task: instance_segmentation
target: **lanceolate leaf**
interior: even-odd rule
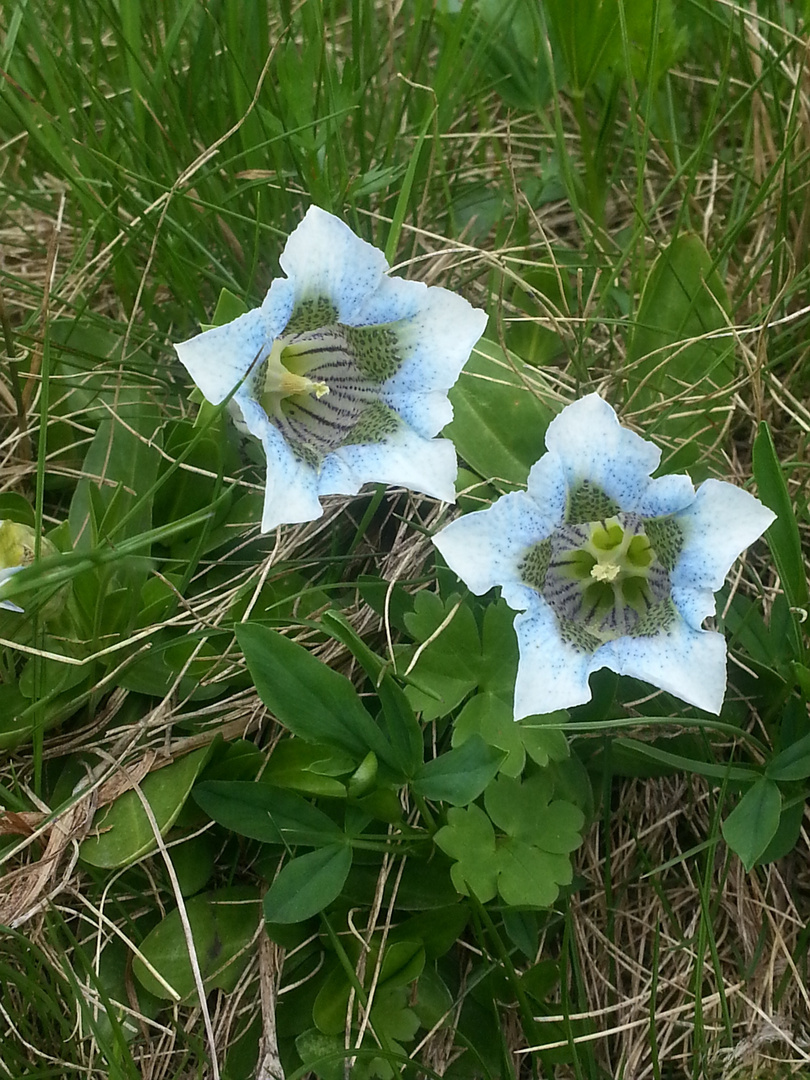
[[[359,764],[371,749],[381,761],[399,773],[398,756],[365,708],[350,681],[322,663],[304,648],[288,638],[264,626],[247,623],[237,627],[236,636],[261,699],[270,710],[293,734],[310,741],[337,747],[351,753]]]

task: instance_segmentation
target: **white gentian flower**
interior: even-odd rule
[[[384,254],[355,235],[341,220],[313,206],[289,238],[279,261],[286,278],[274,279],[261,307],[175,346],[180,359],[209,403],[218,404],[234,391],[235,417],[263,444],[268,470],[261,530],[312,520],[322,515],[319,495],[355,495],[366,481],[405,486],[446,501],[454,501],[457,466],[453,443],[434,438],[453,416],[447,395],[487,323],[487,315],[448,290],[390,276]]]
[[[703,620],[715,613],[715,596],[736,557],[768,527],[776,516],[749,493],[728,483],[709,479],[696,490],[686,474],[650,479],[660,460],[660,449],[620,425],[612,407],[594,393],[568,406],[550,423],[546,437],[547,453],[531,468],[527,491],[505,495],[488,509],[456,519],[435,537],[435,544],[453,571],[478,595],[499,584],[508,605],[521,612],[515,620],[520,658],[515,690],[515,719],[574,706],[590,700],[589,675],[603,666],[648,682],[708,712],[720,713],[726,686],[726,645],[722,634],[702,629]]]

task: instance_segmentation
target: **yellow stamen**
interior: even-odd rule
[[[620,573],[620,567],[617,563],[607,562],[605,563],[596,563],[592,568],[590,572],[592,577],[598,581],[609,582],[614,582]]]

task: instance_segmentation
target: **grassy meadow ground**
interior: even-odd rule
[[[810,4],[785,0],[492,0],[229,3],[224,0],[8,0],[0,12],[0,433],[0,519],[31,527],[37,564],[14,595],[26,612],[0,614],[0,1077],[66,1080],[381,1076],[651,1078],[810,1076],[810,842],[804,809],[810,763],[806,637],[810,362]],[[735,567],[717,607],[731,649],[729,698],[719,721],[629,680],[595,678],[595,699],[565,722],[571,757],[552,731],[543,754],[508,744],[527,777],[545,775],[586,820],[570,883],[537,907],[459,897],[430,838],[447,815],[443,801],[369,783],[357,798],[360,762],[291,738],[262,704],[233,633],[238,623],[278,632],[351,680],[366,702],[422,701],[427,756],[446,752],[465,689],[444,712],[375,663],[403,656],[397,673],[453,671],[452,632],[436,633],[446,614],[461,610],[477,647],[486,602],[461,597],[428,537],[453,511],[428,498],[380,489],[328,500],[320,521],[259,533],[263,470],[217,414],[194,426],[199,401],[171,346],[211,323],[223,287],[252,307],[266,294],[286,238],[312,203],[332,212],[387,253],[396,273],[456,290],[489,314],[488,329],[453,397],[465,510],[524,483],[552,414],[594,389],[664,452],[664,470],[731,479],[780,509],[779,525]],[[325,830],[359,820],[351,877],[304,918],[261,919],[260,902],[286,852],[211,808],[216,783],[253,781],[258,772]],[[722,825],[745,797],[749,816],[727,844]]]

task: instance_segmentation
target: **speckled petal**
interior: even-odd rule
[[[266,532],[281,524],[295,524],[317,519],[322,515],[323,510],[318,498],[318,475],[315,469],[295,456],[279,431],[270,422],[261,406],[251,398],[238,401],[249,431],[261,441],[267,458],[267,476],[261,529]]]
[[[716,632],[696,630],[678,618],[670,630],[651,637],[622,637],[601,647],[596,654],[604,665],[621,674],[637,678],[670,693],[688,703],[713,714],[720,714],[726,687],[726,646],[724,638]]]
[[[775,515],[751,494],[727,482],[711,479],[701,484],[693,503],[674,517],[684,531],[684,547],[671,575],[672,586],[716,591],[722,587],[727,574],[738,555],[761,535],[775,519]]]
[[[549,535],[552,527],[548,519],[525,493],[518,492],[503,496],[488,509],[471,513],[456,519],[434,537],[433,541],[449,566],[473,592],[480,595],[497,585],[521,584],[517,566],[528,547]],[[504,591],[506,601],[512,605],[512,600]]]
[[[426,438],[431,438],[437,434],[453,419],[453,409],[445,390],[438,390],[427,393],[403,392],[390,392],[382,391],[380,395],[383,401],[396,411],[403,420],[420,435]]]
[[[279,261],[282,268],[293,283],[296,301],[311,298],[329,298],[337,310],[338,321],[352,325],[369,297],[377,288],[388,267],[384,254],[370,244],[355,235],[342,220],[313,205],[296,229],[291,233]]]
[[[404,391],[421,393],[437,390],[447,390],[454,385],[475,344],[483,334],[487,321],[487,313],[473,307],[463,298],[443,288],[432,287],[424,289],[422,305],[414,315],[391,326],[396,335],[397,349],[402,361],[397,372],[384,384],[385,391],[398,393]]]
[[[716,614],[716,597],[710,588],[700,589],[675,586],[671,588],[671,597],[677,609],[689,626],[696,630],[700,630],[705,619]]]
[[[619,504],[622,511],[635,512],[643,500],[650,482],[650,475],[659,464],[661,453],[659,449],[628,429],[621,426],[612,407],[596,394],[590,394],[576,401],[562,411],[550,424],[546,436],[546,444],[549,450],[559,455],[563,463],[568,483],[572,487],[587,479]]]
[[[204,332],[189,340],[174,346],[179,358],[206,399],[214,405],[219,404],[237,387],[254,365],[258,364],[270,350],[273,338],[268,338],[268,323],[260,307],[248,312],[231,322]]]
[[[318,490],[321,495],[332,494],[354,495],[366,483],[372,482],[405,487],[448,502],[455,501],[455,480],[457,473],[457,462],[454,445],[449,441],[441,439],[425,439],[403,424],[394,434],[387,437],[383,442],[341,447],[326,457],[321,468]]]
[[[558,454],[548,452],[536,462],[529,473],[527,487],[527,493],[548,522],[548,532],[562,523],[564,518],[567,494],[566,471]]]
[[[526,716],[547,713],[585,703],[592,697],[588,681],[593,661],[593,654],[582,652],[562,640],[554,614],[540,597],[536,596],[531,608],[514,620],[520,656],[515,688],[514,719],[519,720]]]
[[[689,476],[685,474],[674,474],[652,479],[635,511],[643,517],[658,517],[671,515],[689,506],[695,500],[695,490]]]

